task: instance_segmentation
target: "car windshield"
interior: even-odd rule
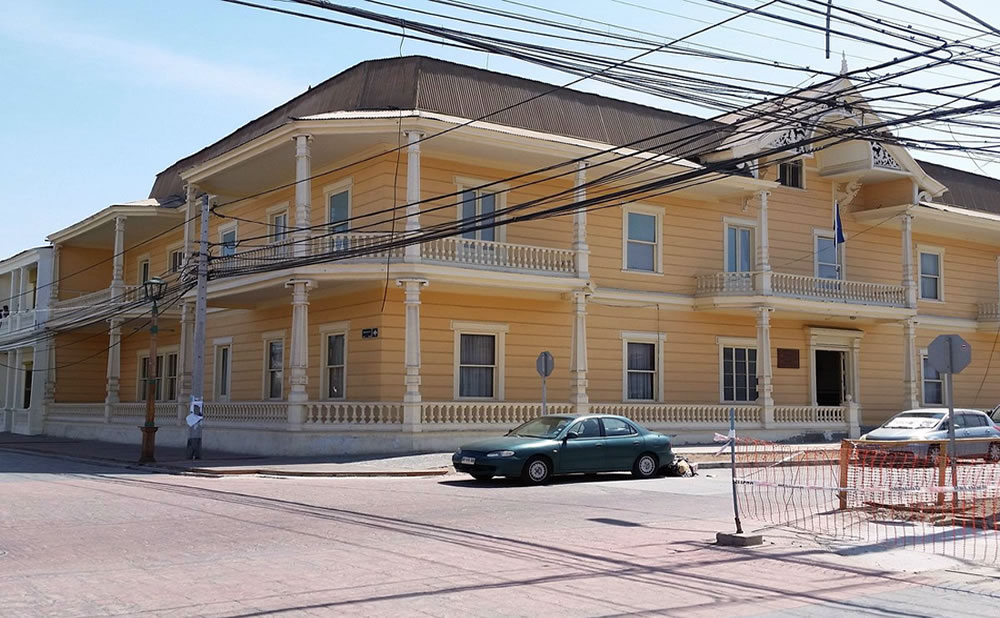
[[[889,429],[927,429],[935,427],[946,415],[934,412],[916,412],[910,413],[900,414],[886,422],[883,427]]]
[[[527,422],[512,430],[509,435],[513,436],[543,438],[555,438],[573,419],[570,417],[566,417],[547,416],[537,418]]]

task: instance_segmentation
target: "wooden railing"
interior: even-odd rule
[[[421,245],[421,255],[424,260],[463,264],[501,269],[524,270],[571,274],[575,272],[575,253],[571,250],[529,245],[521,245],[455,237],[448,237],[429,241]]]
[[[905,286],[845,280],[839,280],[785,273],[772,272],[768,275],[770,279],[770,295],[794,298],[811,299],[848,303],[902,307],[906,307],[906,291]],[[765,294],[763,283],[765,273],[757,272],[727,273],[727,272],[698,275],[696,282],[696,296]]]
[[[326,401],[322,402],[306,402],[306,425],[354,424],[367,425],[396,424],[402,423],[403,407],[401,403],[383,402],[341,402]]]
[[[421,424],[519,424],[542,414],[542,404],[534,402],[461,402],[426,402],[422,403]],[[547,405],[547,414],[572,413],[573,407],[569,404],[556,403]]]
[[[761,407],[754,405],[693,404],[624,403],[595,403],[590,405],[592,413],[620,415],[631,419],[641,424],[710,424],[722,427],[729,423],[729,409],[735,409],[736,423],[762,423]]]
[[[978,306],[978,320],[985,321],[996,321],[1000,320],[1000,304],[996,303],[980,303]]]

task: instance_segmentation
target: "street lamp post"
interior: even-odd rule
[[[151,313],[150,342],[146,371],[146,409],[144,425],[140,427],[142,434],[142,443],[139,463],[155,463],[155,434],[158,428],[155,424],[155,410],[156,388],[158,378],[156,369],[157,351],[157,314],[158,310],[157,301],[162,298],[167,283],[159,278],[152,278],[143,283],[144,296],[152,305]]]

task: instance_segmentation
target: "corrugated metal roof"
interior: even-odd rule
[[[1000,181],[993,178],[933,163],[922,161],[917,161],[928,175],[948,187],[947,191],[933,201],[936,202],[989,213],[1000,214]]]
[[[636,148],[688,157],[715,148],[724,136],[728,128],[722,124],[624,101],[568,89],[551,92],[554,85],[421,56],[412,56],[363,62],[310,89],[198,152],[175,163],[158,175],[149,196],[162,199],[182,193],[180,172],[250,141],[296,118],[327,112],[402,109],[430,111],[471,119],[487,116],[489,122],[616,145],[625,144],[654,135],[671,132],[669,136],[640,144]],[[531,102],[508,109],[504,108],[543,94]],[[703,132],[689,144],[686,138]]]

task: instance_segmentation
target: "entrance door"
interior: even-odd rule
[[[23,392],[23,408],[28,410],[31,406],[32,372],[33,366],[32,361],[23,364],[24,377],[23,382],[24,387]]]
[[[845,398],[844,378],[845,374],[845,355],[844,351],[816,350],[815,355],[815,369],[816,401],[818,406],[840,406]]]

